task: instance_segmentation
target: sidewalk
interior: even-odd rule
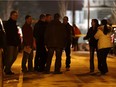
[[[71,56],[72,56],[71,66],[71,70],[70,71],[66,71],[65,68],[65,53],[63,53],[62,62],[62,68],[63,74],[54,74],[52,73],[54,69],[54,62],[55,58],[54,56],[51,69],[51,73],[50,74],[46,74],[35,72],[25,74],[21,73],[21,59],[22,54],[19,54],[17,59],[13,66],[13,71],[17,73],[16,74],[11,76],[4,76],[4,86],[2,87],[116,87],[116,57],[108,57],[108,63],[109,71],[107,75],[103,76],[91,75],[87,72],[89,72],[89,52],[72,52]],[[95,72],[98,72],[97,67],[97,59],[95,56]]]

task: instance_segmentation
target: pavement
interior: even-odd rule
[[[18,57],[14,64],[13,65],[12,69],[15,73],[15,75],[9,75],[11,76],[5,75],[4,76],[3,87],[116,87],[116,56],[113,56],[109,55],[107,59],[107,60],[109,71],[107,74],[102,76],[100,75],[95,74],[91,75],[87,72],[89,72],[89,52],[78,51],[76,52],[72,51],[71,56],[71,66],[70,71],[66,71],[65,66],[65,53],[63,52],[62,60],[62,64],[61,71],[64,73],[60,74],[53,74],[55,60],[55,56],[53,57],[51,69],[51,73],[49,74],[44,74],[39,72],[35,72],[27,73],[26,74],[21,72],[21,65],[22,53],[19,53]],[[95,73],[99,72],[98,71],[97,66],[97,59],[95,54]]]

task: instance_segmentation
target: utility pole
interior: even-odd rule
[[[73,0],[72,3],[72,25],[75,24],[75,1]]]
[[[88,30],[89,28],[89,24],[90,20],[89,22],[90,18],[90,1],[88,0]]]

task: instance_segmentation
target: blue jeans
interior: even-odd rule
[[[22,71],[28,71],[26,70],[31,71],[33,70],[33,61],[32,63],[33,57],[33,49],[30,54],[24,51],[23,53],[22,64]],[[26,64],[28,61],[28,67],[27,69]]]
[[[90,46],[90,71],[93,72],[94,70],[94,55],[95,49],[97,53],[97,49],[98,50],[96,46]],[[99,65],[99,64],[98,63],[98,65]]]

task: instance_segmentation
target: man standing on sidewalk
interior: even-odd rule
[[[61,22],[59,21],[60,17],[60,15],[59,14],[55,14],[54,16],[54,20],[51,21],[48,25],[45,32],[45,44],[48,50],[48,56],[46,66],[46,72],[44,73],[49,73],[50,71],[51,63],[54,52],[55,50],[56,54],[55,52],[56,57],[55,66],[54,73],[56,74],[60,74],[61,72],[60,68],[61,70],[61,60],[63,48],[65,47],[66,40],[65,42],[66,38],[66,33],[65,28]]]
[[[67,35],[67,40],[65,48],[66,58],[66,70],[69,71],[70,69],[71,58],[70,53],[71,55],[71,49],[70,49],[72,41],[72,38],[74,34],[73,32],[73,28],[68,22],[68,17],[66,15],[63,19],[63,23],[65,26],[66,31]]]
[[[29,72],[33,71],[33,61],[32,63],[33,57],[33,32],[31,24],[32,24],[32,17],[30,15],[26,15],[25,19],[25,23],[22,28],[23,37],[23,41],[24,49],[22,61],[22,72],[26,72],[29,71]],[[28,69],[26,66],[27,60],[28,62]]]
[[[7,44],[6,42],[7,47],[6,50],[7,54],[6,52],[7,56],[6,54],[5,64],[6,62],[5,66],[5,70],[4,71],[6,75],[10,75],[14,74],[11,70],[11,68],[13,64],[17,57],[18,51],[18,47],[20,43],[20,37],[18,33],[18,30],[16,22],[17,23],[18,16],[18,12],[16,11],[11,11],[9,20],[7,21],[6,22],[4,27],[6,32],[6,40]]]

